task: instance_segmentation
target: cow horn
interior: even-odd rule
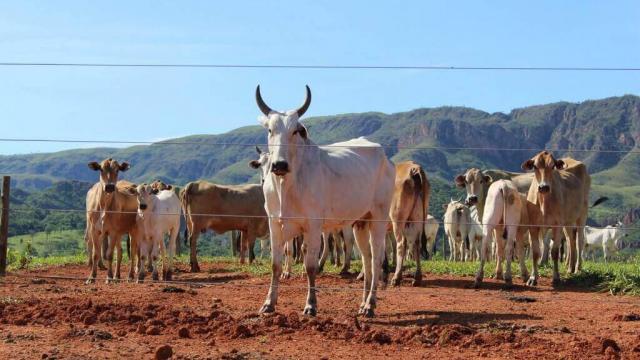
[[[259,108],[263,114],[268,116],[273,110],[267,105],[266,104],[262,98],[260,91],[260,85],[258,85],[256,89],[256,101]]]
[[[296,112],[297,112],[298,118],[302,117],[309,107],[311,102],[311,93],[310,89],[308,85],[305,85],[306,89],[306,94],[305,101],[302,106],[298,108]]]
[[[263,153],[262,152],[260,148],[256,145],[255,148],[257,152],[259,155]]]

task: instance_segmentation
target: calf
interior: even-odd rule
[[[180,200],[173,190],[169,189],[163,190],[157,190],[162,187],[143,184],[137,187],[138,213],[138,225],[142,235],[137,240],[139,258],[138,263],[138,281],[144,280],[144,269],[142,265],[145,259],[149,259],[153,265],[152,275],[154,280],[158,280],[158,275],[156,263],[158,254],[162,255],[163,280],[171,280],[173,269],[173,259],[175,255],[176,245],[180,225],[181,207]],[[165,252],[164,239],[165,234],[169,235],[169,249],[168,260]]]
[[[428,259],[433,256],[435,252],[435,248],[437,233],[439,228],[439,224],[438,220],[433,217],[432,215],[428,215],[426,221],[425,227],[426,247],[426,258]]]
[[[470,207],[470,221],[468,237],[469,243],[470,260],[472,261],[480,259],[481,253],[481,247],[483,239],[483,231],[481,222],[478,215],[477,206]]]
[[[445,209],[444,220],[444,225],[445,233],[448,238],[451,251],[449,261],[466,261],[468,258],[467,249],[465,245],[465,239],[467,239],[470,229],[471,220],[469,208],[459,201],[454,201],[452,198],[449,204],[444,204],[443,207]]]
[[[603,228],[595,228],[588,226],[585,227],[585,240],[584,255],[586,259],[590,252],[593,256],[594,261],[595,259],[595,249],[600,247],[603,251],[604,261],[607,262],[611,254],[617,252],[620,247],[620,242],[623,237],[628,236],[628,234],[622,223],[618,222],[615,226],[610,225]]]
[[[526,233],[529,229],[529,220],[527,209],[526,199],[521,195],[513,182],[509,180],[498,180],[489,186],[483,217],[483,240],[481,248],[480,264],[475,278],[475,287],[479,287],[483,280],[485,262],[487,258],[489,241],[494,231],[506,241],[498,241],[496,272],[496,278],[502,278],[502,261],[506,258],[506,269],[504,275],[504,281],[508,287],[512,284],[511,264],[514,245],[515,247],[520,266],[521,275],[526,282],[528,274],[525,264],[524,247],[523,245]],[[501,249],[503,243],[505,248]]]

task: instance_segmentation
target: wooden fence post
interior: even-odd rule
[[[7,256],[8,230],[9,226],[9,207],[10,185],[10,176],[3,176],[2,199],[2,211],[0,219],[0,276],[6,276]]]

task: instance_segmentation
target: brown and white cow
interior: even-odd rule
[[[584,228],[587,219],[590,178],[586,167],[582,162],[569,158],[557,159],[548,151],[542,151],[522,164],[522,169],[528,171],[534,171],[535,176],[528,193],[527,200],[539,206],[543,225],[551,228],[553,239],[560,239],[563,228],[568,241],[569,273],[576,273],[581,269],[582,261],[581,257],[584,241]],[[557,284],[560,280],[558,264],[559,241],[554,241],[552,249],[553,269],[553,283]],[[533,273],[529,281],[532,286],[537,280],[537,274]],[[535,250],[532,255],[534,264],[538,261]],[[536,247],[533,243],[532,249]]]
[[[113,262],[114,247],[117,251],[115,279],[120,279],[120,268],[122,257],[121,239],[123,235],[129,234],[132,244],[135,242],[137,229],[136,228],[137,203],[136,196],[131,193],[132,188],[135,193],[135,184],[122,180],[118,180],[119,173],[128,170],[130,166],[127,162],[120,163],[110,158],[98,163],[93,161],[88,164],[89,168],[100,173],[99,181],[87,192],[86,205],[87,226],[86,230],[87,238],[91,244],[91,271],[86,283],[94,283],[97,273],[97,268],[100,257],[102,238],[108,236],[108,246],[104,255],[107,261],[107,282],[113,281],[114,277],[112,262]],[[135,253],[131,257],[131,266],[128,279],[133,279],[133,264]]]
[[[199,272],[196,251],[197,240],[200,234],[210,229],[217,233],[223,233],[233,230],[239,230],[241,234],[241,243],[240,262],[244,263],[249,247],[253,247],[257,237],[263,237],[268,235],[269,229],[266,213],[264,209],[264,197],[261,184],[232,185],[219,185],[204,181],[195,181],[187,184],[180,194],[183,211],[187,222],[187,232],[191,247],[190,259],[192,272]]]
[[[396,242],[396,269],[391,282],[392,286],[398,286],[402,278],[402,268],[407,247],[412,247],[416,264],[416,271],[413,282],[413,286],[420,286],[422,278],[420,262],[420,239],[424,234],[424,227],[428,211],[430,192],[430,184],[422,167],[413,161],[405,161],[395,165],[396,172],[393,197],[389,213]]]

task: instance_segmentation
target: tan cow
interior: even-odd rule
[[[412,161],[405,161],[395,165],[396,172],[394,190],[389,216],[392,222],[393,230],[396,241],[396,269],[391,282],[392,286],[398,286],[402,278],[402,268],[407,247],[412,247],[416,266],[416,272],[414,277],[413,286],[420,286],[422,278],[420,262],[420,237],[424,235],[424,226],[426,221],[429,203],[430,191],[430,184],[424,171],[420,165]]]
[[[261,184],[232,185],[219,185],[203,181],[195,181],[187,184],[180,194],[181,202],[187,225],[187,231],[191,249],[190,259],[192,272],[200,271],[196,255],[196,247],[199,234],[209,229],[217,233],[223,233],[233,230],[238,230],[242,232],[241,241],[240,263],[244,263],[249,247],[253,247],[256,237],[264,237],[268,235],[269,229],[266,213],[264,209],[264,197]]]
[[[582,261],[581,257],[584,241],[584,228],[587,218],[589,189],[590,191],[590,177],[584,164],[571,158],[566,158],[558,160],[548,151],[543,151],[523,163],[522,169],[528,171],[534,171],[535,177],[530,187],[527,198],[531,202],[539,206],[543,225],[551,228],[553,234],[552,239],[560,239],[563,229],[568,241],[569,273],[576,273],[581,269]],[[560,280],[558,264],[559,241],[554,241],[552,249],[553,269],[553,283],[558,284]],[[535,248],[539,247],[537,243],[532,245],[534,265],[537,261]],[[529,281],[532,286],[537,280],[537,274],[534,273]]]
[[[112,263],[113,259],[114,247],[117,251],[115,279],[120,279],[120,268],[122,257],[121,239],[123,235],[129,234],[133,246],[136,238],[136,230],[137,201],[136,196],[131,194],[131,190],[135,190],[135,185],[126,181],[118,181],[118,174],[129,169],[129,164],[125,162],[120,163],[110,158],[98,163],[93,161],[88,164],[89,168],[100,173],[100,180],[88,191],[86,204],[87,226],[86,231],[88,240],[92,243],[90,255],[92,256],[91,271],[86,283],[94,283],[97,273],[97,268],[101,252],[101,239],[107,235],[109,239],[105,257],[108,263],[107,270],[107,282],[113,281],[114,276]],[[133,279],[133,260],[136,254],[132,251],[129,279]]]

